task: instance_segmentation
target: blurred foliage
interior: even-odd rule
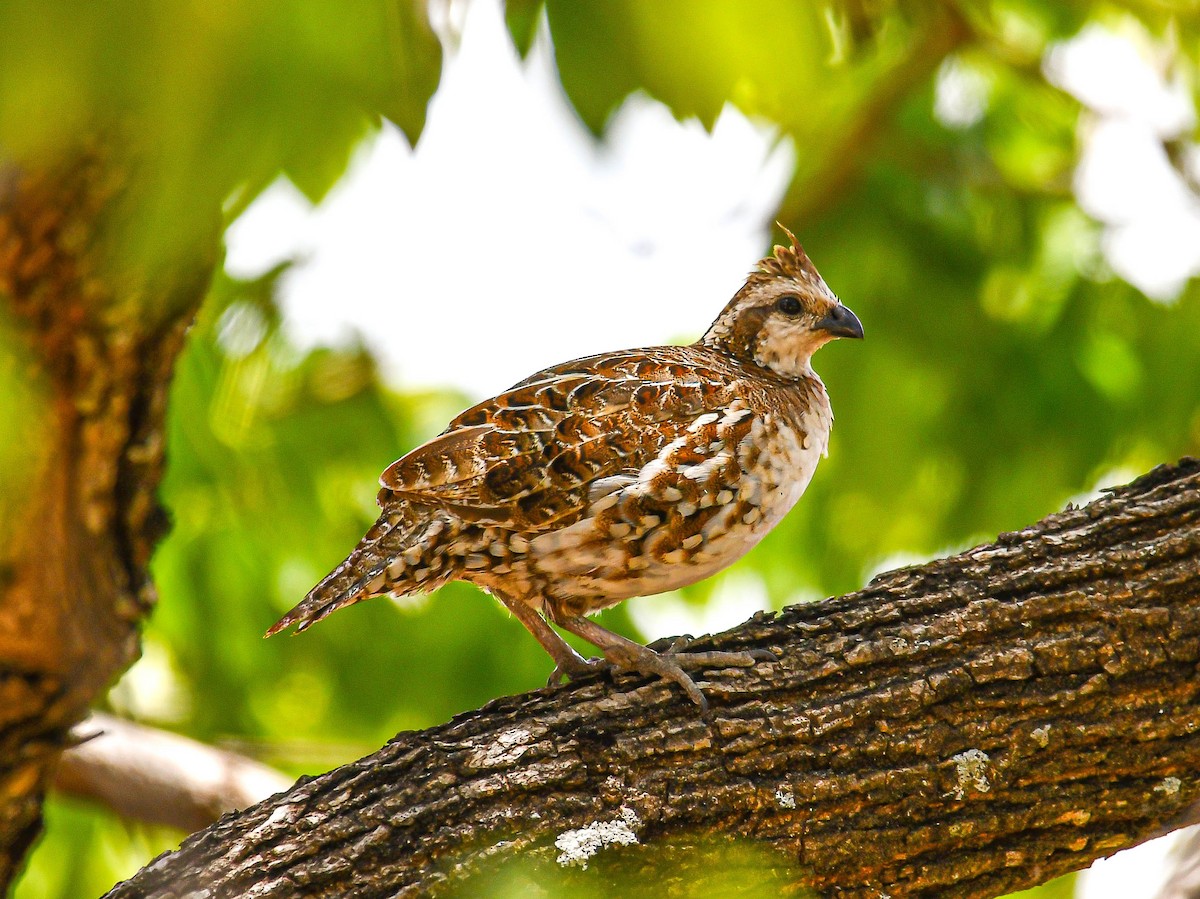
[[[122,223],[125,261],[155,267],[174,263],[204,241],[224,205],[250,199],[282,171],[313,199],[319,199],[342,173],[357,142],[384,116],[396,122],[414,142],[423,128],[426,105],[439,81],[441,52],[418,0],[347,0],[334,6],[276,1],[209,3],[172,0],[96,3],[85,0],[17,0],[0,4],[0,146],[8,159],[37,161],[76,149],[81,140],[99,141],[130,162],[123,174],[131,183],[130,211]]]
[[[1112,275],[1101,256],[1100,232],[1071,195],[1081,108],[1045,80],[1040,64],[1049,46],[1089,23],[1131,16],[1172,47],[1195,87],[1200,24],[1191,3],[890,2],[792,3],[781,0],[581,4],[552,0],[544,7],[565,88],[584,122],[598,134],[629,91],[640,90],[710,124],[726,102],[777,124],[798,146],[799,165],[781,217],[800,234],[830,283],[866,323],[865,345],[825,349],[818,361],[839,415],[829,455],[801,506],[737,568],[762,579],[774,604],[853,589],[878,567],[931,556],[1031,522],[1110,477],[1120,479],[1200,449],[1200,292],[1194,282],[1175,304],[1155,304]],[[153,563],[162,601],[147,629],[145,658],[109,697],[116,709],[302,772],[318,772],[372,750],[398,730],[432,725],[497,695],[538,687],[551,667],[539,648],[498,606],[462,584],[399,606],[380,601],[334,616],[299,639],[260,640],[263,631],[341,557],[373,519],[377,474],[401,452],[437,432],[467,398],[440,394],[397,394],[381,386],[372,361],[362,349],[298,351],[288,343],[273,301],[279,270],[251,283],[218,276],[173,384],[165,497],[175,526]],[[139,158],[135,239],[128,251],[154,262],[175,259],[224,208],[227,221],[281,171],[316,200],[337,180],[360,137],[386,116],[416,140],[440,72],[440,50],[417,2],[360,0],[337,8],[276,2],[95,4],[0,4],[0,146],[18,161],[63,150],[77,134],[119,126]],[[95,895],[179,839],[56,798],[47,805],[48,831],[17,891],[18,898]],[[951,126],[934,116],[936,82],[950,66],[983,87],[978,116]],[[0,421],[15,427],[25,414],[17,352],[0,346]],[[511,0],[507,20],[518,48],[528,49],[543,15],[542,3]],[[520,893],[526,873],[507,870],[493,895]],[[1070,878],[1021,895],[1048,899],[1071,894]],[[710,597],[716,579],[684,591],[697,604]],[[618,607],[604,621],[632,634],[627,612]]]
[[[1034,888],[1017,892],[1009,895],[1006,899],[1072,899],[1075,892],[1075,875],[1067,875],[1053,880]]]
[[[661,843],[624,846],[619,854],[601,852],[566,864],[560,859],[558,846],[536,862],[527,853],[517,857],[510,856],[491,864],[484,863],[447,894],[454,899],[525,899],[529,897],[571,897],[575,899],[605,899],[615,894],[630,899],[658,899],[664,895],[686,899],[775,897],[785,895],[799,899],[820,899],[811,889],[789,890],[788,886],[802,875],[794,861],[748,839],[681,838],[666,851]],[[697,872],[692,865],[697,857],[704,858],[703,870]],[[688,875],[686,879],[679,873],[686,858]]]

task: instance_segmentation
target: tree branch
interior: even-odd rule
[[[532,877],[596,878],[605,883],[652,884],[659,895],[712,877],[713,837],[740,836],[767,853],[743,889],[761,892],[763,875],[783,886],[848,897],[985,897],[1036,884],[1173,827],[1200,792],[1200,475],[1200,461],[1184,459],[1097,500],[954,557],[880,576],[859,593],[762,616],[699,644],[724,649],[767,648],[780,660],[749,670],[713,671],[703,685],[714,709],[707,720],[672,686],[623,676],[615,685],[605,677],[500,700],[422,733],[402,733],[375,754],[315,779],[201,832],[108,894],[115,899],[176,896],[202,886],[211,895],[406,896],[444,893],[515,858]]]
[[[74,736],[80,743],[62,754],[53,783],[56,790],[100,802],[125,818],[175,827],[189,832],[211,824],[225,812],[245,808],[275,793],[287,789],[292,781],[276,770],[246,757],[167,732],[144,726],[97,711],[75,729]]]

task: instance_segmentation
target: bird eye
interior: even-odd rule
[[[798,297],[791,295],[784,295],[777,300],[776,307],[778,311],[786,315],[793,316],[799,314],[802,310],[802,305]]]

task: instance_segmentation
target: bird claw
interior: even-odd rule
[[[575,680],[593,674],[602,672],[610,667],[609,662],[602,658],[593,657],[586,659],[578,656],[574,659],[567,659],[559,660],[547,680],[546,686],[551,687],[560,683],[564,678]]]
[[[772,651],[764,649],[752,649],[744,651],[754,660],[754,663],[764,662],[771,663],[776,663],[780,661],[779,657]]]
[[[602,650],[605,658],[585,660],[570,648],[556,654],[556,667],[551,677],[551,684],[564,676],[576,678],[608,668],[613,674],[627,672],[656,677],[676,683],[700,709],[704,716],[708,711],[708,703],[699,687],[685,669],[751,667],[762,661],[777,661],[774,654],[766,650],[721,651],[715,650],[687,651],[695,639],[689,635],[658,640],[648,646],[636,643],[609,631],[583,618],[567,616],[557,620],[559,624]]]
[[[778,658],[773,652],[763,649],[753,649],[738,651],[699,651],[689,652],[685,649],[696,639],[689,634],[677,637],[660,639],[646,647],[661,656],[672,657],[680,667],[691,668],[718,667],[751,667],[760,662],[779,662]]]
[[[631,644],[630,646],[620,645],[605,648],[605,657],[615,670],[635,673],[647,676],[654,676],[677,683],[700,709],[702,714],[707,714],[709,708],[708,703],[702,692],[680,663],[680,659],[687,658],[670,651],[660,652],[650,648]],[[686,645],[686,641],[675,640],[672,646]]]
[[[692,642],[695,638],[691,634],[679,635],[681,636],[660,638],[648,644],[646,648],[660,654],[672,654],[681,650]]]

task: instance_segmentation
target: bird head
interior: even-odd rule
[[[776,246],[771,256],[765,257],[701,339],[700,343],[769,369],[784,377],[798,378],[812,374],[811,357],[821,346],[838,337],[863,338],[863,330],[858,318],[833,294],[791,232],[783,229],[792,242],[790,247]]]

